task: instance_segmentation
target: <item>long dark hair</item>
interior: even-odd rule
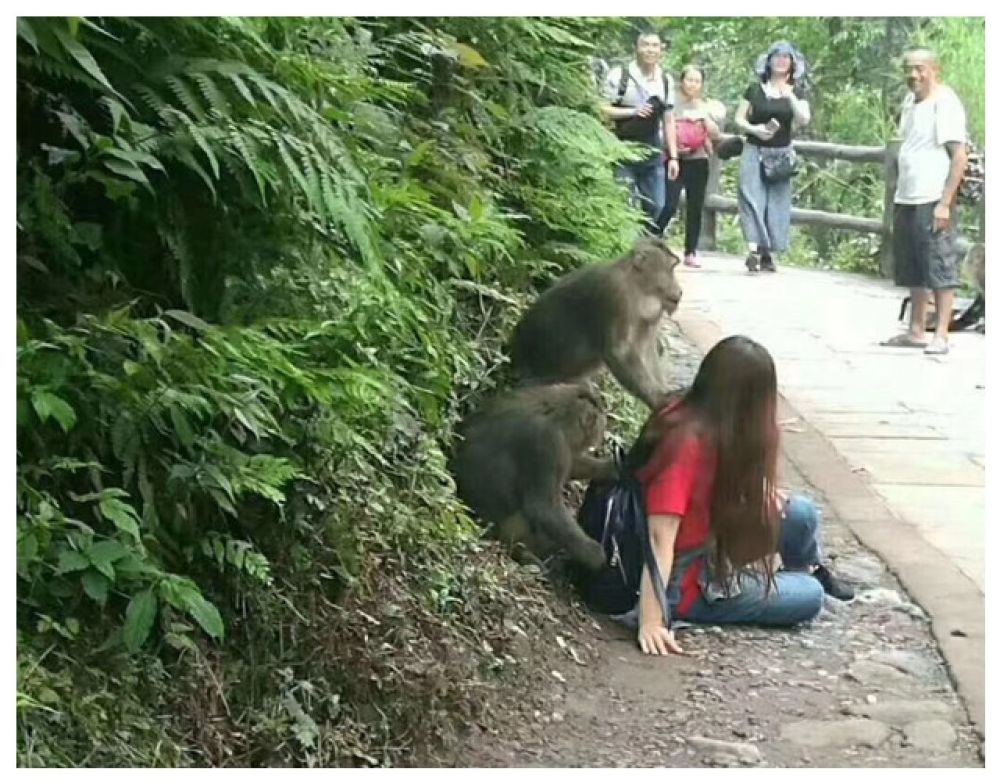
[[[777,381],[773,359],[765,348],[746,336],[731,336],[717,343],[703,359],[692,386],[678,398],[683,404],[656,412],[647,421],[631,453],[629,463],[636,468],[653,459],[669,461],[679,441],[689,434],[698,436],[716,454],[716,470],[712,491],[710,524],[713,550],[712,559],[715,576],[725,585],[732,570],[758,563],[769,585],[773,583],[772,554],[777,550],[778,520],[772,505],[772,494],[775,488],[779,442],[777,422]]]

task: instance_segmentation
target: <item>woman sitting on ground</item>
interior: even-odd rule
[[[674,111],[679,161],[679,176],[667,182],[666,204],[658,220],[658,233],[663,234],[677,210],[682,189],[686,194],[685,252],[683,262],[687,266],[696,268],[700,266],[696,257],[709,172],[709,157],[712,153],[713,141],[720,137],[720,126],[725,118],[725,106],[719,102],[707,100],[703,97],[704,72],[697,65],[686,65],[681,74],[680,88]]]
[[[733,336],[720,341],[706,356],[689,391],[650,417],[628,458],[642,487],[653,551],[661,574],[670,574],[667,589],[672,618],[711,624],[742,623],[787,626],[813,619],[822,608],[824,591],[845,601],[854,595],[820,564],[820,514],[814,503],[802,496],[787,497],[776,489],[775,478],[779,450],[776,371],[768,350],[747,337]],[[644,569],[640,585],[638,642],[645,653],[660,654],[682,651],[665,623],[649,572]],[[782,567],[775,572],[774,554],[780,555]]]

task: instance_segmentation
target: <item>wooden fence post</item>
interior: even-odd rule
[[[713,209],[703,208],[701,230],[698,244],[701,249],[714,252],[717,248],[717,212]],[[710,155],[708,159],[709,163],[709,172],[706,187],[706,200],[712,194],[718,194],[721,172],[721,160],[715,155]]]
[[[898,177],[898,158],[901,141],[897,140],[891,140],[886,145],[884,163],[884,180],[885,184],[883,212],[883,232],[880,259],[880,271],[883,277],[892,279],[894,272],[893,243],[893,224],[894,200]]]

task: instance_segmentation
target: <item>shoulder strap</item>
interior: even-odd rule
[[[620,105],[627,90],[627,84],[630,76],[627,62],[621,65],[621,74],[617,90],[617,95],[615,105]]]
[[[642,558],[650,576],[657,599],[660,605],[665,629],[670,629],[672,624],[666,581],[660,571],[652,546],[647,516],[645,512],[640,482],[630,470],[627,464],[627,451],[620,445],[613,454],[620,477],[619,481],[628,487],[630,491],[629,496],[634,504],[633,510],[638,521],[639,530],[635,531],[641,540],[642,550]],[[641,571],[639,586],[641,591]]]

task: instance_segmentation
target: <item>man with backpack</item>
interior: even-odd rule
[[[884,342],[888,346],[922,348],[927,354],[946,354],[949,348],[948,335],[955,289],[959,287],[959,251],[955,207],[967,161],[966,115],[959,98],[951,88],[940,82],[940,67],[936,54],[924,48],[905,53],[904,66],[910,92],[904,100],[899,128],[902,139],[899,155],[899,172],[894,201],[893,250],[895,283],[910,289],[911,313],[909,330]],[[925,338],[928,296],[933,291],[937,320],[934,338],[929,345]]]
[[[664,45],[656,32],[643,32],[636,39],[636,58],[626,65],[615,66],[609,70],[603,87],[607,103],[602,106],[603,115],[614,123],[616,136],[624,141],[640,143],[650,148],[649,155],[637,161],[622,164],[617,175],[626,181],[647,217],[647,228],[652,233],[659,233],[656,221],[666,202],[666,183],[664,173],[664,148],[670,153],[666,174],[673,181],[679,174],[673,107],[675,101],[673,80],[660,66]]]

